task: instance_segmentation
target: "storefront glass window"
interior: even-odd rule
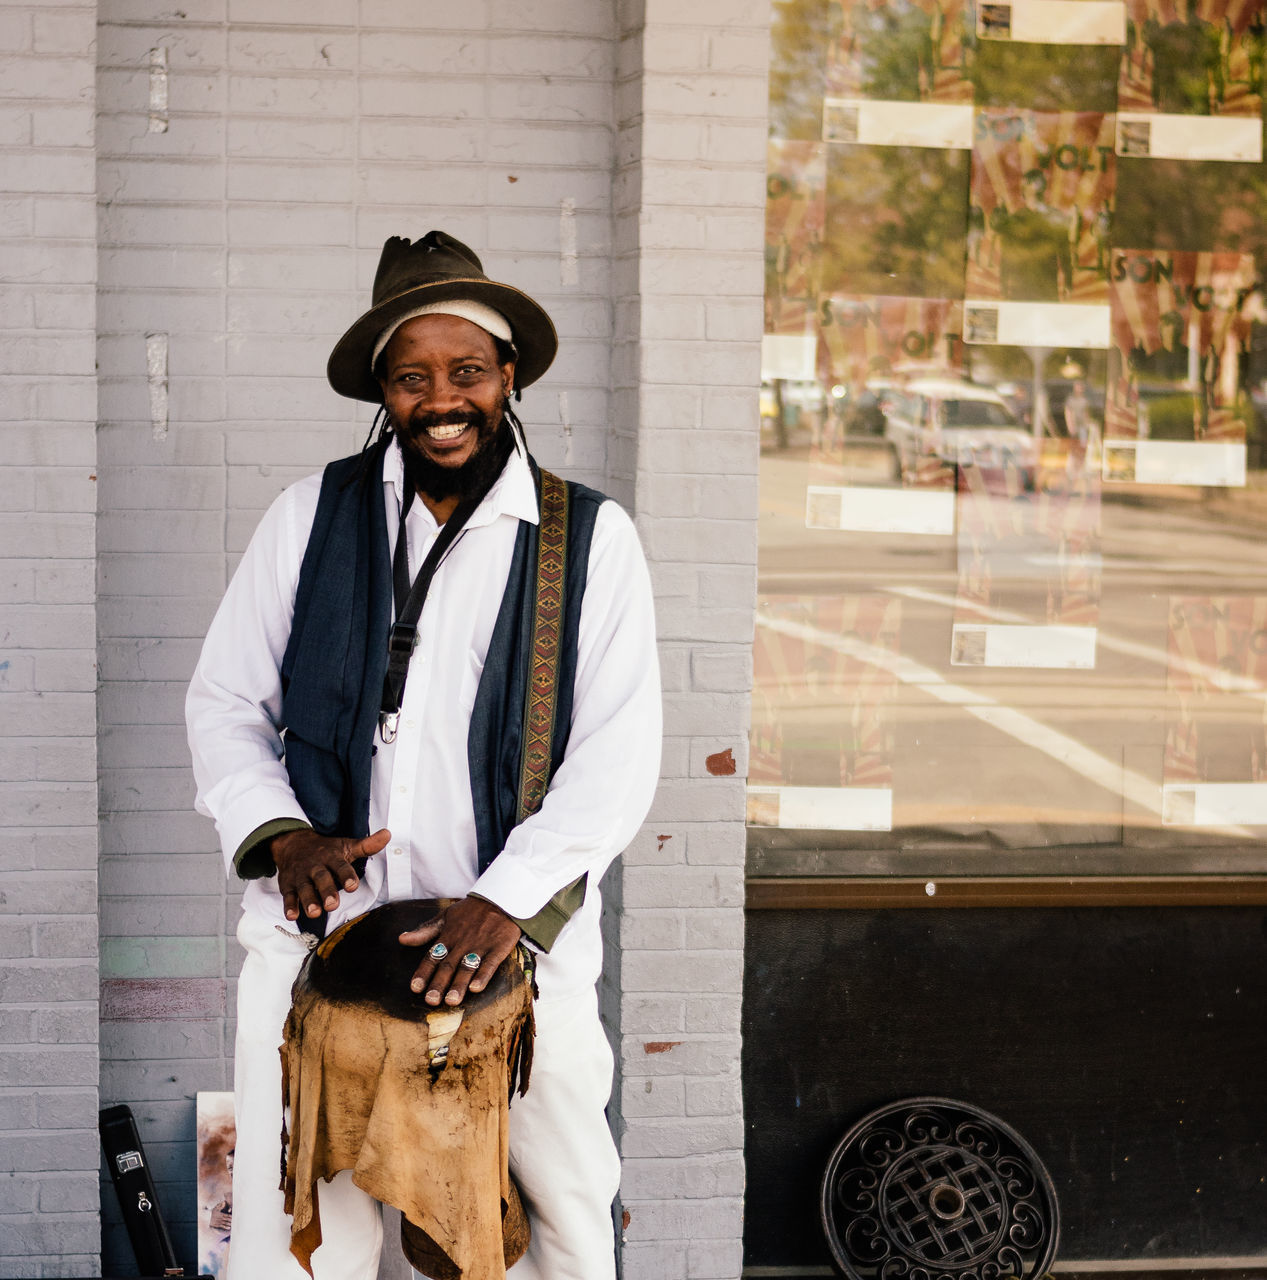
[[[759,574],[749,781],[750,872],[758,875],[1141,874],[1267,871],[1267,388],[1267,167],[1263,162],[1262,80],[1267,10],[1226,0],[1013,0],[775,0],[770,88]]]

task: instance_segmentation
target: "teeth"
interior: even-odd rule
[[[467,424],[448,424],[424,428],[429,438],[440,441],[453,439],[461,435],[467,428]]]

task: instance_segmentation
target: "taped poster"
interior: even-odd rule
[[[1124,249],[1112,252],[1110,310],[1112,327],[1105,425],[1105,478],[1121,482],[1230,485],[1244,484],[1246,429],[1254,409],[1242,374],[1250,359],[1255,275],[1253,255]],[[1130,450],[1115,444],[1134,441]]]
[[[1263,61],[1267,45],[1267,12],[1253,0],[1126,0],[1126,21],[1118,88],[1118,112],[1207,117],[1261,117]]]
[[[1007,3],[980,3],[977,12],[977,34],[985,39],[1061,45],[1121,45],[1125,37],[1125,12],[1122,0],[1011,0]]]
[[[826,88],[828,98],[866,99],[878,102],[972,104],[971,64],[975,40],[969,0],[830,0]]]
[[[935,373],[958,379],[963,372],[962,304],[956,300],[831,294],[819,298],[819,381],[830,390],[830,411],[820,440],[811,450],[806,512],[806,527],[875,532],[946,535],[954,531],[954,468],[932,448],[930,433],[919,433],[913,418],[920,402],[905,390],[907,384]]]
[[[1179,826],[1267,826],[1267,597],[1172,596],[1168,624],[1168,692],[1172,694],[1163,765],[1163,824]]]
[[[1211,118],[1170,114],[1133,113],[1118,113],[1116,127],[1116,151],[1119,156],[1167,160],[1240,162],[1259,163],[1263,156],[1261,123],[1257,117],[1230,117]]]
[[[1022,302],[1095,304],[1107,301],[1109,253],[1116,173],[1112,115],[1090,112],[1036,112],[992,109],[977,111],[972,166],[966,284],[968,298]]]
[[[771,140],[769,144],[765,233],[765,334],[803,335],[812,332],[814,305],[819,288],[819,271],[825,219],[825,147],[819,142]]]
[[[753,825],[848,830],[888,830],[891,826],[893,759],[893,706],[899,682],[890,667],[876,661],[897,654],[902,601],[880,596],[774,596],[763,597],[758,608],[754,654],[754,684],[747,819]]]
[[[853,143],[877,146],[906,146],[941,149],[970,149],[973,129],[973,108],[968,104],[874,102],[862,99],[828,98],[824,101],[823,141]]]
[[[227,1273],[232,1217],[232,1179],[235,1145],[234,1096],[232,1092],[200,1092],[196,1096],[197,1193],[198,1203],[197,1242],[200,1276],[220,1277]]]
[[[958,500],[958,571],[951,654],[952,665],[967,666],[1088,669],[1095,666],[1102,570],[1100,548],[1100,483],[1097,468],[1084,451],[1068,450],[1064,475],[1046,475],[1040,486],[1015,469],[994,478],[980,465],[960,466]]]

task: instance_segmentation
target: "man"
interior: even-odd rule
[[[650,587],[644,561],[628,516],[593,491],[571,485],[566,608],[562,621],[552,777],[539,809],[516,824],[514,784],[524,755],[528,617],[534,604],[540,482],[508,399],[547,369],[558,346],[549,316],[521,291],[489,280],[471,249],[438,231],[414,243],[394,238],[384,246],[370,308],[336,344],[327,373],[337,393],[380,404],[385,426],[373,446],[282,493],[261,522],[211,626],[187,701],[199,810],[215,818],[228,865],[247,881],[238,936],[247,953],[239,986],[234,1095],[238,1120],[231,1280],[300,1278],[277,1185],[281,1104],[278,1046],[308,931],[334,927],[389,899],[457,898],[437,920],[400,938],[421,950],[411,988],[430,1005],[453,1004],[482,989],[522,937],[537,955],[536,1048],[529,1091],[510,1108],[510,1163],[534,1229],[530,1252],[511,1270],[514,1280],[593,1280],[614,1274],[610,1209],[620,1170],[603,1112],[610,1090],[612,1057],[597,1016],[595,985],[601,966],[599,879],[642,822],[657,781],[661,724]],[[381,1241],[380,1208],[342,1173],[319,1191],[324,1242],[312,1257],[316,1280],[374,1280]],[[422,565],[456,532],[436,565],[402,672],[386,680],[388,628]]]

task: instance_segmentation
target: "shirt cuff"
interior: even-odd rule
[[[276,874],[276,867],[271,854],[270,842],[276,836],[289,831],[311,829],[310,823],[294,818],[277,818],[264,823],[253,830],[242,842],[233,856],[233,866],[239,878],[246,880],[265,878]]]
[[[537,914],[525,919],[509,916],[520,928],[525,937],[545,953],[550,951],[562,930],[585,900],[588,875],[587,872],[552,897]],[[490,898],[478,893],[473,893],[468,896],[476,897],[502,908]]]

